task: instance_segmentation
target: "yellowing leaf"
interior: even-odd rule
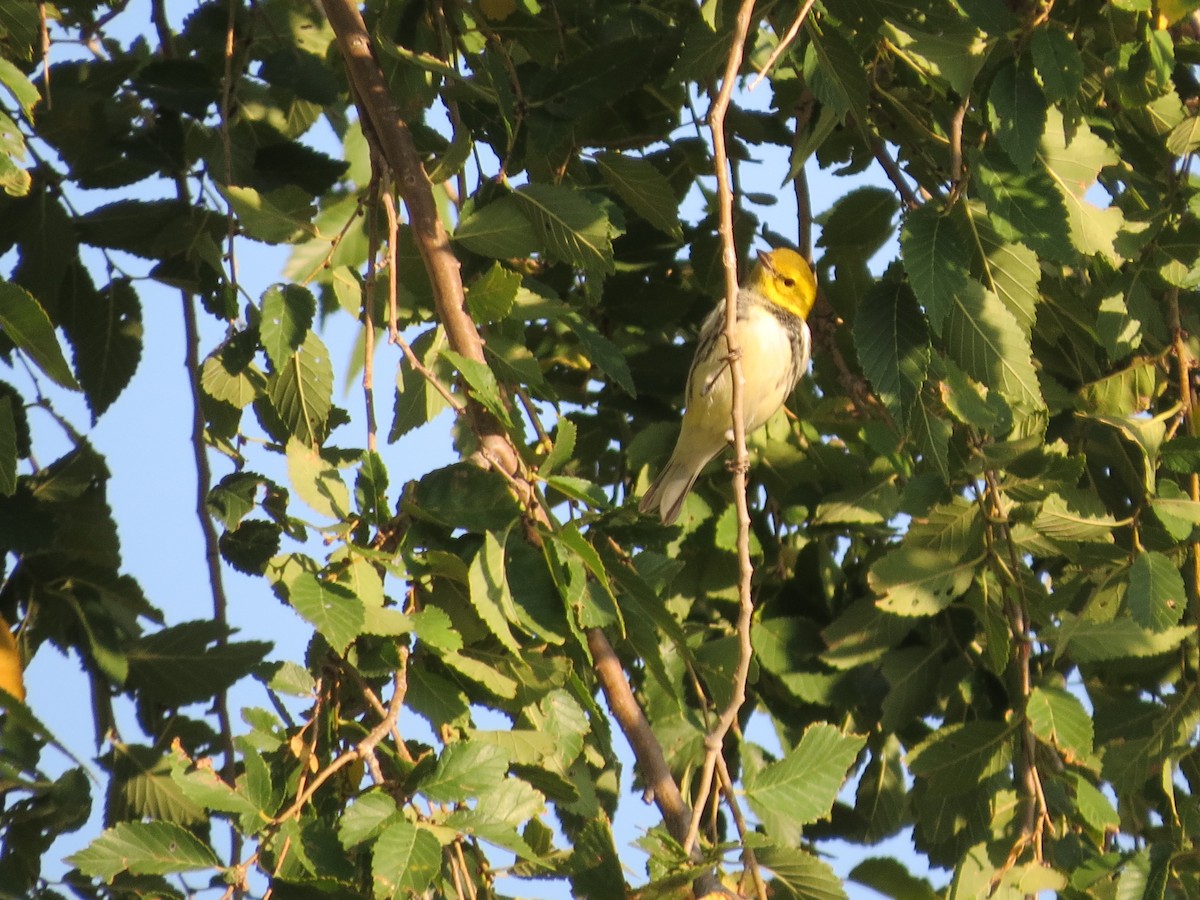
[[[26,695],[23,680],[23,670],[19,647],[11,630],[6,620],[0,615],[0,688],[20,701],[24,703]]]

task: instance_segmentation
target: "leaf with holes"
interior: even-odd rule
[[[902,544],[887,553],[871,567],[868,579],[869,586],[880,596],[877,602],[881,609],[898,615],[913,616],[928,616],[938,613],[966,591],[975,577],[976,561],[962,561],[952,555],[921,547],[913,547]]]

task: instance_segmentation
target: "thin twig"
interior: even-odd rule
[[[398,255],[399,221],[394,197],[390,185],[381,193],[388,226],[387,249],[388,254],[387,265],[389,280],[388,326],[390,343],[396,343],[399,332],[398,327]]]
[[[760,900],[767,900],[767,890],[753,849],[745,844],[747,829],[745,820],[738,802],[728,766],[723,756],[719,754],[717,772],[720,778],[720,784],[740,839],[743,845],[742,855],[745,866],[754,884],[756,897]]]
[[[184,325],[184,363],[192,405],[190,443],[196,475],[194,511],[201,530],[213,612],[213,620],[220,626],[216,640],[219,647],[228,643],[228,599],[224,587],[217,530],[208,510],[207,501],[213,482],[205,441],[206,423],[201,403],[199,326],[194,295],[182,289],[180,293]],[[223,759],[221,776],[230,785],[236,780],[237,758],[233,738],[227,691],[221,690],[213,699],[220,733]],[[152,4],[152,19],[157,29],[161,50],[166,59],[174,56],[173,38],[165,12],[165,0],[155,0]],[[231,826],[230,866],[239,866],[243,843],[242,836],[236,827]],[[185,174],[177,171],[174,176],[177,198],[190,207],[192,200]],[[242,892],[239,888],[235,893],[240,896]]]
[[[368,190],[369,201],[368,210],[368,245],[367,268],[363,291],[360,316],[364,330],[364,357],[362,381],[367,427],[367,448],[373,453],[377,448],[377,426],[374,406],[373,385],[373,372],[375,333],[374,315],[377,268],[376,261],[379,244],[377,224],[381,176],[379,157],[372,152],[371,156],[372,174]]]
[[[951,197],[958,197],[964,186],[963,182],[964,170],[962,142],[964,121],[969,105],[969,98],[964,97],[956,108],[950,124],[950,175]]]
[[[748,466],[744,414],[744,390],[740,349],[737,339],[737,305],[738,291],[736,247],[733,230],[734,201],[729,178],[729,165],[725,135],[725,118],[742,60],[744,46],[754,12],[754,0],[744,0],[739,8],[720,90],[709,109],[708,120],[711,129],[718,190],[719,223],[726,288],[725,333],[729,357],[731,388],[731,420],[734,443],[732,471],[733,491],[738,524],[737,551],[739,571],[738,592],[739,602],[736,629],[739,651],[729,701],[705,739],[706,754],[697,798],[684,846],[689,852],[695,845],[700,818],[713,782],[717,755],[721,753],[724,739],[744,703],[752,653],[750,630],[753,613],[752,580],[753,568],[750,556],[750,527],[746,473]]]
[[[909,185],[898,165],[888,153],[881,139],[873,136],[871,140],[872,152],[904,202],[911,210],[920,206],[921,202]]]
[[[752,91],[756,89],[797,35],[806,17],[814,4],[815,0],[806,0],[782,39],[770,55],[762,69],[750,84],[748,90]]]
[[[233,60],[236,43],[236,23],[239,0],[227,0],[228,6],[224,51],[224,72],[220,102],[219,130],[223,147],[225,185],[233,186],[233,154],[229,118],[232,109],[233,91]],[[236,295],[238,285],[237,262],[235,252],[236,216],[231,201],[227,203],[227,253],[231,293]]]

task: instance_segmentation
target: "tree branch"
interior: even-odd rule
[[[388,91],[386,80],[372,50],[371,40],[360,12],[352,0],[322,0],[322,6],[332,27],[344,61],[364,133],[377,144],[382,155],[396,178],[396,185],[407,208],[415,242],[430,277],[439,318],[455,351],[479,363],[486,363],[479,334],[467,311],[461,270],[438,212],[432,189],[409,128]],[[473,431],[478,435],[488,458],[495,460],[512,476],[522,469],[520,456],[493,417],[473,401],[467,403]]]
[[[395,175],[401,197],[407,207],[414,237],[432,284],[437,312],[452,349],[466,357],[486,364],[481,337],[467,311],[460,268],[435,205],[431,185],[415,147],[410,130],[398,112],[373,53],[365,23],[352,0],[321,0],[345,63],[364,133],[379,146],[380,152]],[[690,814],[666,763],[662,749],[634,696],[613,647],[602,630],[593,628],[586,632],[596,674],[609,706],[634,751],[641,774],[654,789],[655,801],[672,836],[683,842]],[[467,409],[473,431],[480,437],[483,457],[493,461],[512,484],[524,483],[529,510],[540,523],[552,528],[549,514],[537,500],[537,494],[523,469],[519,452],[492,417],[470,400]],[[696,881],[698,894],[721,889],[711,872]],[[416,358],[406,350],[410,363]]]
[[[743,0],[738,11],[721,87],[710,108],[708,120],[712,135],[719,208],[719,223],[726,288],[725,309],[725,334],[729,357],[732,402],[731,413],[734,448],[732,471],[733,491],[738,525],[737,540],[739,609],[736,625],[739,652],[729,703],[705,738],[706,753],[696,802],[684,847],[692,850],[697,835],[700,811],[704,808],[715,777],[716,760],[722,749],[724,738],[743,705],[752,654],[750,629],[753,612],[752,584],[753,568],[750,557],[749,538],[750,527],[746,473],[748,466],[744,414],[744,390],[740,347],[737,340],[737,299],[738,295],[737,260],[733,229],[733,201],[725,136],[725,117],[741,63],[754,9],[754,0]]]

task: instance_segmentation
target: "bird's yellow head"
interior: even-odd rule
[[[758,253],[758,262],[749,275],[747,287],[758,292],[768,300],[802,319],[806,319],[814,304],[817,292],[816,279],[808,263],[798,252],[785,248]]]

